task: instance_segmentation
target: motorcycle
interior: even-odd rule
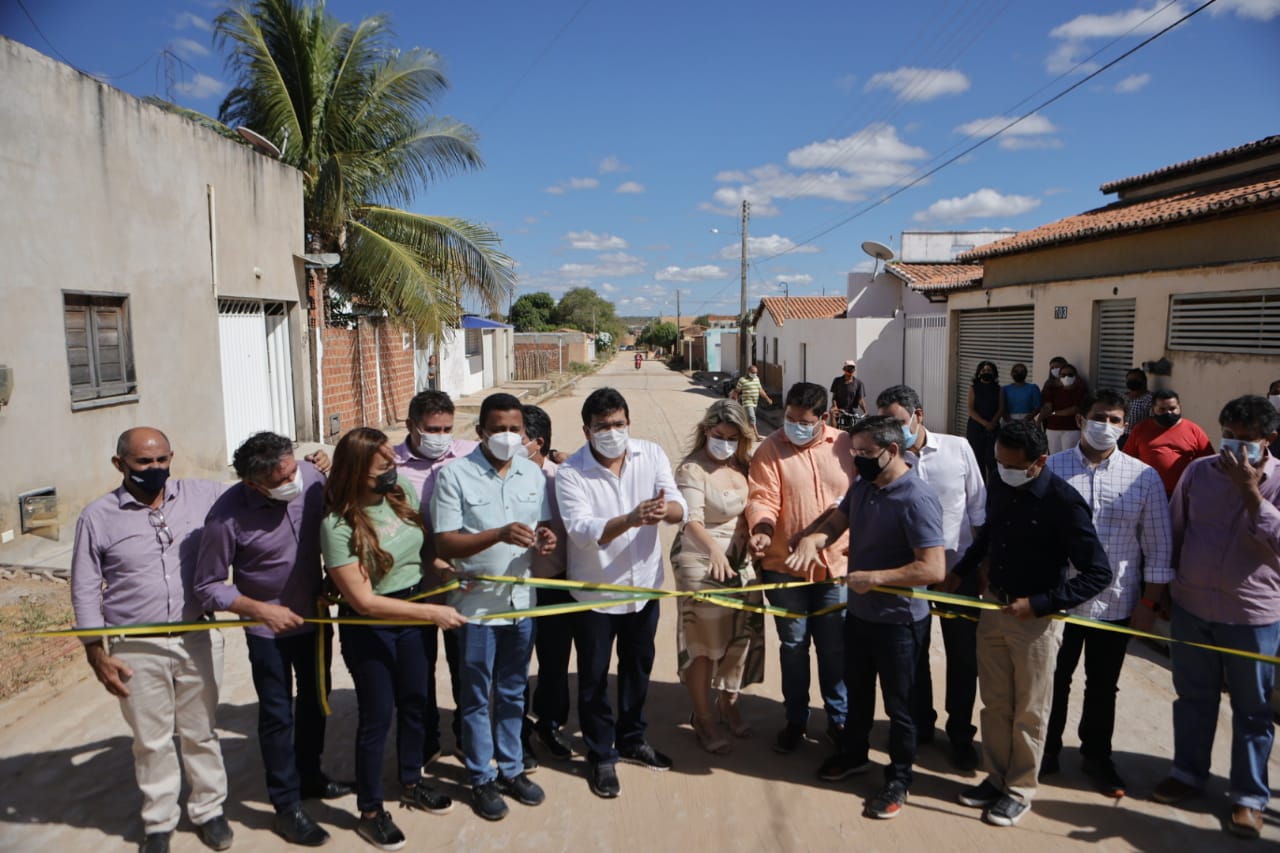
[[[855,425],[864,417],[861,413],[842,410],[836,411],[834,427],[850,433]]]
[[[640,370],[642,367],[642,355],[638,352],[635,357],[634,362],[635,369]]]

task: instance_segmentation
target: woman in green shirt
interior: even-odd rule
[[[386,435],[376,429],[358,428],[346,433],[337,445],[326,491],[328,514],[322,523],[321,544],[327,570],[344,599],[339,615],[391,620],[431,622],[447,630],[467,622],[453,607],[407,601],[420,590],[424,531],[415,490],[397,477],[394,457]],[[434,634],[417,625],[345,625],[340,626],[341,650],[356,688],[358,715],[356,754],[357,802],[360,812],[356,832],[380,850],[397,850],[407,842],[383,806],[382,759],[394,712],[397,719],[397,753],[402,803],[434,813],[445,813],[453,807],[451,799],[430,787],[421,775],[427,713],[433,688]]]

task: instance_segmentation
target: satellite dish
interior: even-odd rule
[[[862,250],[868,255],[874,258],[877,262],[873,266],[873,281],[878,274],[879,263],[883,261],[888,261],[894,259],[894,254],[892,249],[886,245],[873,240],[863,241],[861,245]]]
[[[256,132],[244,126],[236,127],[236,132],[245,140],[251,144],[259,153],[269,156],[275,159],[280,159],[281,155],[280,149],[269,140]]]

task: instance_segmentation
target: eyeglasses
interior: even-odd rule
[[[148,513],[148,520],[151,526],[155,529],[157,541],[162,547],[167,547],[172,545],[174,541],[173,533],[168,526],[162,512],[158,510],[153,510]]]

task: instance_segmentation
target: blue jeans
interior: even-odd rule
[[[809,715],[810,672],[809,645],[812,638],[817,657],[819,686],[829,724],[843,726],[847,715],[848,705],[844,674],[844,627],[845,613],[843,609],[817,618],[774,618],[780,642],[780,668],[787,724],[806,725]],[[820,584],[791,589],[769,590],[765,593],[771,605],[795,612],[813,612],[830,606],[847,603],[847,588],[842,584]],[[762,583],[785,583],[798,581],[795,576],[768,570],[762,572]]]
[[[253,681],[258,698],[258,741],[265,769],[268,798],[277,811],[284,811],[300,803],[302,784],[322,779],[321,762],[326,726],[318,695],[317,634],[312,630],[304,634],[270,638],[247,634],[246,639]],[[331,648],[332,628],[326,624],[319,629],[323,631],[326,649]],[[327,651],[324,662],[326,690],[330,684]],[[295,678],[297,683],[296,704],[293,690]]]
[[[523,749],[521,739],[524,710],[524,698],[533,643],[533,620],[525,618],[508,625],[469,623],[457,629],[460,653],[459,682],[459,712],[462,722],[462,747],[470,785],[479,786],[493,781],[499,773],[506,778],[513,778],[523,773]]]
[[[876,681],[879,677],[886,714],[889,719],[889,764],[885,769],[885,781],[910,786],[913,780],[912,768],[917,748],[917,733],[913,703],[920,655],[928,648],[926,641],[931,627],[930,617],[906,624],[875,623],[848,614],[845,623],[845,681],[851,696],[848,721],[839,747],[841,752],[855,757],[858,762],[866,761],[869,750],[869,738],[874,719]]]
[[[1268,763],[1275,734],[1268,699],[1275,684],[1275,666],[1176,643],[1171,648],[1173,683],[1177,695],[1173,707],[1175,751],[1171,777],[1200,789],[1208,780],[1222,684],[1225,677],[1232,710],[1232,739],[1229,795],[1234,805],[1264,810],[1269,800]],[[1173,638],[1273,655],[1280,640],[1280,622],[1267,625],[1232,625],[1204,621],[1174,605],[1171,634]]]

